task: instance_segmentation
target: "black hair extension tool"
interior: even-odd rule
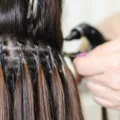
[[[65,39],[66,41],[81,40],[79,39],[84,40],[81,42],[86,42],[90,44],[90,49],[92,49],[99,45],[104,43],[105,42],[105,38],[104,37],[97,29],[90,25],[85,23],[83,23],[79,25],[71,30],[71,32]],[[64,53],[64,54],[72,59],[74,59],[74,58],[76,55],[77,54],[81,52],[83,52],[83,51],[80,47],[80,50],[76,53],[69,53],[71,54],[67,53]],[[80,39],[83,38],[85,39]],[[88,50],[84,51],[85,52]],[[82,47],[84,47],[83,45]]]
[[[84,23],[79,25],[75,28],[71,30],[73,31],[71,31],[70,35],[65,38],[66,41],[71,41],[75,39],[79,39],[78,40],[82,37],[84,36],[88,39],[92,46],[93,47],[95,47],[105,42],[105,39],[101,33],[95,28],[89,25],[89,24]]]

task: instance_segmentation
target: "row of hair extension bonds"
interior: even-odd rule
[[[13,83],[15,84],[14,86],[14,90],[12,90],[12,98],[14,98],[12,102],[13,106],[14,107],[11,107],[12,110],[10,111],[13,111],[13,118],[15,120],[34,120],[34,104],[33,93],[33,89],[32,82],[30,74],[28,67],[27,61],[25,56],[24,53],[22,46],[16,41],[15,46],[16,44],[16,47],[13,45],[11,48],[9,45],[8,49],[9,53],[8,54],[5,58],[6,66],[7,66],[6,71],[7,69],[6,74],[8,82],[10,81],[10,77],[12,79],[14,78],[11,77],[14,72],[15,74],[14,79],[15,79]],[[11,87],[9,87],[9,91],[11,91]],[[11,44],[15,43],[12,40]],[[14,46],[13,50],[12,48]],[[6,50],[6,47],[5,48]]]
[[[39,64],[37,63],[41,64],[36,66],[41,66],[41,69],[43,69],[43,75],[40,76],[42,77],[41,79],[45,80],[45,84],[40,83],[45,87],[46,85],[46,95],[44,92],[43,96],[47,95],[47,89],[49,93],[49,96],[46,102],[48,101],[48,106],[47,106],[49,115],[49,119],[50,119],[50,115],[52,120],[62,120],[60,119],[67,120],[75,120],[73,119],[79,120],[83,120],[82,112],[80,106],[80,101],[78,96],[77,87],[76,87],[74,79],[70,71],[66,65],[65,62],[62,57],[64,57],[60,54],[58,54],[58,52],[51,50],[51,49],[49,46],[47,47],[48,53],[44,54],[40,53],[39,56],[38,54],[39,58],[37,56],[36,63]],[[40,98],[42,103],[42,99],[46,100],[43,97],[35,99],[39,101]],[[41,92],[44,91],[45,88],[42,88]],[[34,87],[39,89],[42,87]],[[36,108],[38,109],[38,105],[39,106],[37,103]],[[38,63],[38,58],[41,61],[39,62]],[[36,85],[38,85],[38,82],[36,82]],[[44,105],[44,111],[46,111]],[[40,116],[45,115],[45,113]],[[44,118],[42,119],[46,119],[48,118]],[[40,93],[40,90],[36,90],[39,91]],[[72,88],[73,90],[73,91],[71,90]],[[39,67],[38,70],[39,72]],[[37,91],[36,93],[38,94]],[[50,108],[50,113],[49,111]],[[45,75],[45,79],[44,77]],[[39,81],[38,79],[37,81]],[[44,100],[43,102],[45,102]],[[67,74],[69,75],[66,75]]]
[[[35,105],[35,110],[39,111],[37,115],[36,113],[37,118],[35,119],[40,120],[64,120],[65,118],[65,106],[63,89],[62,82],[57,69],[55,61],[53,57],[53,54],[51,49],[50,46],[44,49],[47,49],[47,52],[41,53],[43,52],[37,52],[37,57],[35,54],[35,59],[38,67],[37,68],[38,77],[36,81],[37,81],[34,87],[37,89],[35,89],[35,93],[37,97],[37,98],[35,97],[36,104]],[[37,51],[39,51],[38,49]]]
[[[36,102],[34,103],[35,115],[35,119],[40,120],[64,120],[65,116],[65,109],[63,106],[65,105],[64,100],[63,88],[61,83],[61,79],[58,73],[57,68],[54,61],[52,54],[52,51],[50,47],[46,48],[43,48],[43,49],[38,46],[38,48],[36,45],[37,50],[35,49],[38,52],[34,52],[33,55],[35,59],[36,65],[35,64],[37,71],[36,69],[36,74],[34,74],[38,77],[33,77],[37,80],[34,80],[34,98]],[[28,54],[26,50],[25,53],[24,51],[26,57],[27,56],[30,60],[30,58],[32,54],[30,53]],[[48,72],[47,76],[50,76],[48,77],[47,78],[45,72],[47,72],[48,70]],[[26,62],[30,64],[29,60]],[[44,50],[47,49],[47,51]],[[46,65],[46,70],[45,68]],[[36,113],[37,110],[37,115]],[[32,62],[31,64],[33,64]]]
[[[49,46],[46,48],[43,49],[47,49],[47,53],[45,50],[42,54],[41,50],[37,50],[37,57],[35,54],[35,56],[38,78],[35,86],[36,90],[35,94],[37,94],[35,100],[37,100],[36,107],[34,108],[38,111],[43,111],[39,113],[41,114],[37,114],[37,119],[47,120],[72,120],[74,119],[79,120],[83,120],[82,112],[80,108],[80,103],[77,91],[78,91],[73,77],[70,71],[66,65],[60,54],[59,55],[56,51],[54,56],[54,52]],[[72,87],[74,88],[76,88],[72,90],[74,91],[70,91]],[[58,54],[57,57],[56,56],[55,58],[56,54]],[[56,62],[59,61],[59,63]],[[65,75],[68,74],[68,76]],[[71,99],[74,98],[74,100]],[[69,79],[68,77],[69,75]]]
[[[6,111],[11,114],[4,113],[8,115],[8,117],[4,119],[0,119],[1,120],[83,120],[83,117],[81,113],[82,112],[80,108],[80,101],[78,96],[77,87],[76,87],[74,79],[70,71],[66,65],[64,59],[63,61],[63,56],[49,46],[47,47],[41,44],[37,45],[34,45],[27,41],[25,45],[21,44],[15,40],[14,42],[14,39],[11,41],[7,41],[8,43],[4,42],[3,47],[3,51],[0,55],[4,55],[3,59],[1,59],[1,71],[0,73],[3,79],[0,80],[5,84],[5,88],[7,95],[5,94],[8,98],[7,101],[3,101],[1,102],[6,102],[7,109],[1,109]],[[0,115],[3,116],[3,111]],[[3,93],[0,92],[1,97]]]

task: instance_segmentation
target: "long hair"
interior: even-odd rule
[[[62,53],[62,49],[63,39],[61,29],[61,21],[60,23],[62,8],[62,0],[0,0],[0,106],[0,120],[83,120],[82,112],[80,102],[78,91],[74,79],[63,58]]]

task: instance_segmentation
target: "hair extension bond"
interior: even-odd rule
[[[62,36],[60,19],[62,10],[61,3],[62,5],[62,0],[0,0],[0,120],[83,120],[81,108],[78,91],[73,77],[64,60],[61,51],[63,39]]]

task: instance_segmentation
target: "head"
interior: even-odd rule
[[[71,73],[64,62],[61,50],[63,41],[61,29],[60,16],[61,18],[61,0],[1,0],[0,3],[0,65],[0,105],[1,103],[0,112],[0,120],[83,120],[78,92],[74,79]]]

